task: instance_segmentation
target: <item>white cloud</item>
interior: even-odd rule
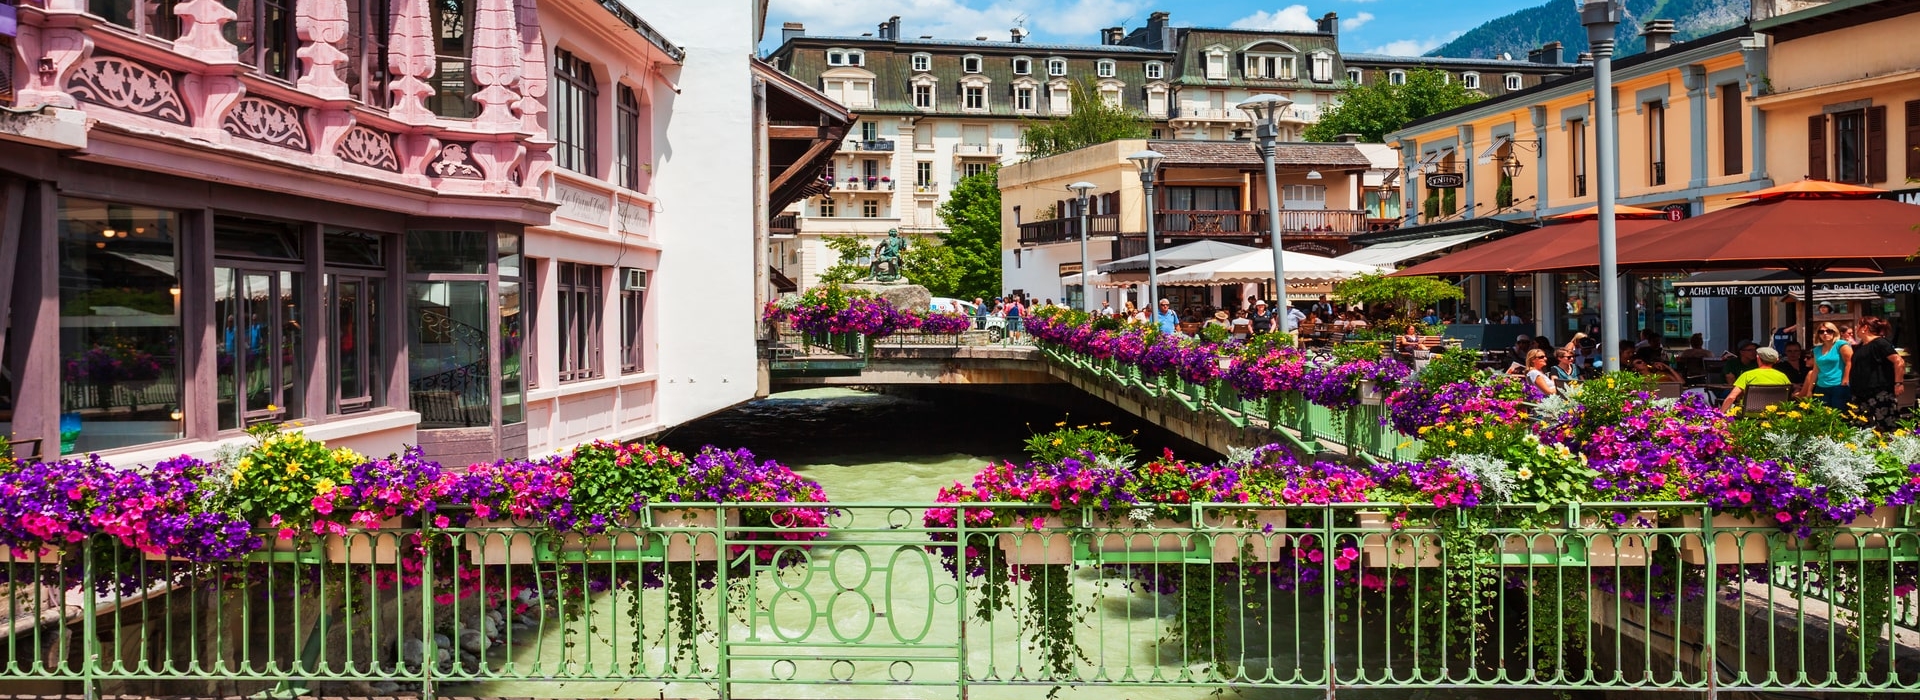
[[[1366,53],[1372,53],[1399,56],[1419,56],[1431,51],[1460,36],[1463,32],[1455,31],[1443,36],[1430,36],[1424,39],[1404,39],[1392,42],[1367,50]]]
[[[1364,12],[1359,12],[1355,16],[1341,20],[1340,26],[1343,31],[1349,31],[1357,29],[1376,18],[1372,13]]]
[[[942,40],[971,40],[981,35],[995,41],[1006,41],[1017,20],[1025,18],[1024,26],[1035,35],[1030,41],[1053,41],[1077,43],[1098,43],[1098,29],[1120,25],[1133,18],[1133,27],[1142,24],[1148,0],[779,0],[770,6],[769,39],[777,42],[780,23],[790,21],[803,22],[809,35],[857,36],[877,32],[877,26],[895,14],[901,17],[903,39],[929,35]]]
[[[1263,10],[1235,21],[1229,26],[1233,28],[1278,31],[1315,31],[1318,27],[1316,19],[1310,16],[1306,5],[1291,5],[1270,13]]]

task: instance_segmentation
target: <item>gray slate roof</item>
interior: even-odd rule
[[[1218,166],[1259,168],[1264,166],[1253,144],[1246,141],[1154,140],[1149,142],[1149,148],[1164,155],[1163,166]],[[1371,168],[1372,163],[1356,146],[1346,143],[1281,142],[1276,145],[1276,166],[1287,167]]]

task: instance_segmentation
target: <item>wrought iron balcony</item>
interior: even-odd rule
[[[868,140],[852,139],[845,142],[843,150],[854,152],[883,152],[890,153],[895,151],[896,143],[889,139],[874,139]]]
[[[1163,234],[1190,236],[1263,236],[1271,232],[1267,211],[1229,210],[1161,210],[1156,213],[1156,230]],[[1368,232],[1367,213],[1362,210],[1281,210],[1279,224],[1284,234],[1354,234]]]
[[[959,157],[965,157],[1000,156],[1003,152],[1003,144],[983,144],[962,143],[954,145],[953,154]]]
[[[1044,220],[1020,224],[1020,243],[1024,245],[1035,245],[1080,240],[1080,224],[1079,217],[1071,217]],[[1119,219],[1117,214],[1096,214],[1087,216],[1092,236],[1116,235],[1119,231]]]

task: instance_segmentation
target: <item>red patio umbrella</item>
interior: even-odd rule
[[[1666,212],[1627,205],[1615,205],[1615,220],[1666,217]],[[1593,219],[1598,219],[1599,214],[1597,205],[1583,209],[1547,217],[1550,221],[1564,222]]]
[[[1806,286],[1804,318],[1811,318],[1813,304],[1811,291],[1814,275],[1828,270],[1880,272],[1884,263],[1903,261],[1920,249],[1920,207],[1877,197],[1883,190],[1819,181],[1804,181],[1758,191],[1741,196],[1755,201],[1657,228],[1640,236],[1619,238],[1619,268],[1683,270],[1754,268],[1790,270],[1803,276]]]
[[[1559,222],[1462,251],[1395,272],[1393,276],[1449,276],[1483,274],[1506,274],[1536,271],[1539,261],[1556,260],[1587,260],[1584,267],[1596,267],[1598,258],[1598,219],[1589,219]],[[1627,219],[1616,217],[1616,235],[1621,241],[1669,223],[1664,219]]]

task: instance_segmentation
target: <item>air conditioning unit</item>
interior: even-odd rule
[[[622,291],[644,291],[647,287],[647,271],[636,268],[622,268]]]

